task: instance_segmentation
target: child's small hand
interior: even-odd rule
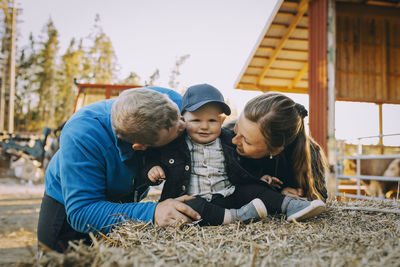
[[[163,170],[160,166],[155,166],[151,168],[148,173],[148,178],[151,182],[155,183],[160,179],[166,179],[165,174]]]
[[[283,182],[279,179],[275,177],[273,177],[269,175],[265,175],[260,178],[260,180],[261,180],[267,183],[272,186],[277,188],[281,188],[280,184],[283,184]]]

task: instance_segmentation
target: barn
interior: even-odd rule
[[[383,135],[382,122],[382,104],[400,104],[400,2],[396,0],[278,0],[255,46],[234,85],[236,89],[296,93],[309,94],[309,124],[310,134],[323,148],[328,155],[329,161],[332,165],[336,163],[335,117],[335,100],[376,103],[379,107],[379,134]],[[379,143],[383,145],[381,136]]]

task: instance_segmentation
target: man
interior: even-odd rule
[[[143,159],[143,151],[148,147],[163,146],[176,138],[184,129],[184,125],[180,118],[178,106],[180,106],[181,96],[172,90],[156,87],[126,90],[116,99],[100,101],[85,107],[74,114],[65,125],[60,136],[60,148],[50,162],[45,177],[45,191],[39,216],[38,231],[38,240],[40,245],[61,252],[66,249],[70,240],[84,239],[88,241],[88,233],[100,231],[106,233],[116,221],[112,214],[123,214],[134,220],[147,222],[151,221],[163,227],[180,222],[188,222],[192,219],[200,219],[199,214],[183,203],[188,197],[169,199],[159,203],[136,203],[147,195],[148,183],[140,175]]]

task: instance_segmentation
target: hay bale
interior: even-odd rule
[[[52,253],[30,263],[25,263],[24,266],[58,266],[62,265],[87,266],[145,266],[258,266],[400,266],[400,214],[391,211],[400,210],[400,202],[354,201],[329,202],[327,211],[318,217],[297,224],[286,222],[282,216],[271,216],[261,221],[246,225],[239,223],[231,225],[214,227],[200,227],[196,225],[183,225],[179,227],[164,229],[141,223],[137,224],[126,221],[112,231],[106,238],[100,237],[94,240],[93,246],[89,247],[82,244],[74,244],[66,254]]]

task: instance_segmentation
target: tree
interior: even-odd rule
[[[16,93],[15,114],[15,126],[16,131],[37,131],[39,130],[36,123],[31,123],[33,118],[37,117],[39,97],[38,94],[38,85],[36,75],[39,72],[37,62],[37,58],[36,43],[32,34],[30,34],[28,46],[23,47],[17,59]]]
[[[138,75],[134,72],[130,72],[130,73],[125,79],[121,80],[121,84],[134,85],[139,85],[140,83],[140,79],[139,75]]]
[[[99,83],[111,83],[117,81],[118,73],[118,69],[117,58],[110,39],[104,32],[100,24],[100,17],[97,13],[95,20],[94,30],[90,37],[92,41],[92,45],[88,52],[88,62],[86,62],[87,69],[90,69],[91,78],[88,82]]]
[[[47,126],[54,127],[56,126],[55,119],[56,98],[57,92],[57,53],[59,49],[58,32],[55,27],[53,22],[50,17],[49,21],[45,27],[45,32],[47,35],[41,43],[41,47],[38,53],[38,63],[39,71],[37,74],[39,101],[38,105],[39,113],[39,118],[38,127],[43,128],[47,123]]]
[[[74,100],[76,95],[74,82],[74,78],[81,79],[81,77],[85,75],[84,72],[85,52],[81,40],[76,45],[76,40],[73,38],[70,42],[69,46],[64,54],[61,58],[60,69],[57,81],[58,87],[56,99],[56,108],[55,121],[57,125],[59,125],[69,118],[73,111]]]
[[[175,63],[175,65],[171,72],[170,77],[168,84],[172,89],[178,90],[180,83],[181,82],[177,81],[177,77],[181,74],[180,69],[181,65],[191,56],[188,54],[181,56]]]
[[[151,76],[150,76],[148,81],[146,81],[145,86],[153,86],[155,81],[158,79],[159,79],[160,76],[159,71],[160,70],[156,69]]]

